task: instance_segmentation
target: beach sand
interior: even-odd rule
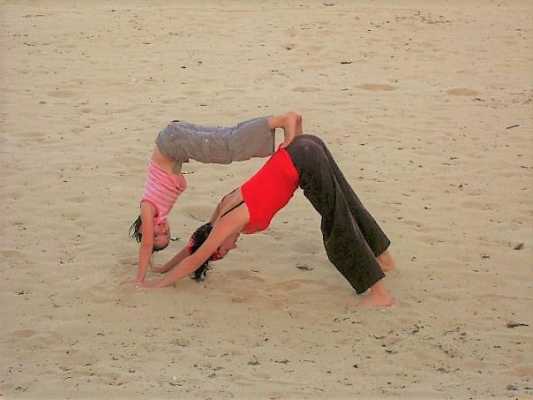
[[[0,398],[15,399],[517,399],[533,398],[533,4],[528,1],[293,1],[289,2],[229,1],[4,1],[0,1],[0,185],[2,202],[0,292]],[[119,284],[135,275],[138,247],[126,234],[135,216],[156,134],[173,118],[209,125],[230,125],[255,116],[281,113],[291,109],[303,113],[305,132],[317,134],[327,142],[351,184],[390,237],[398,266],[384,281],[400,303],[389,310],[361,309],[351,287],[328,261],[322,246],[318,216],[299,192],[266,232],[240,239],[238,249],[215,265],[204,284],[185,279],[170,288],[148,291]],[[171,213],[172,234],[180,239],[154,258],[161,264],[181,248],[193,230],[210,215],[216,201],[258,169],[263,159],[225,166],[185,163],[189,187]]]

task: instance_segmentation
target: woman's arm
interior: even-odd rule
[[[191,254],[188,246],[186,246],[178,252],[174,257],[162,266],[158,267],[154,267],[153,266],[152,271],[156,273],[165,273],[167,272],[177,265],[184,259]]]
[[[196,252],[186,257],[177,265],[170,270],[163,278],[155,280],[142,282],[141,285],[147,288],[159,288],[171,285],[181,278],[189,275],[201,266],[219,247],[225,239],[232,235],[240,232],[247,223],[249,219],[248,211],[246,207],[242,206],[237,208],[233,211],[217,221],[207,239]]]
[[[153,223],[154,215],[153,207],[148,202],[142,202],[141,205],[142,235],[141,244],[139,250],[139,254],[138,269],[135,281],[141,283],[144,281],[153,251],[154,227]]]

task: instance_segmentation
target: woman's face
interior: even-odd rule
[[[154,224],[154,248],[159,249],[165,248],[168,244],[170,239],[170,229],[167,221],[159,224]]]
[[[237,242],[240,236],[240,233],[236,233],[227,237],[221,244],[218,248],[216,253],[214,254],[218,258],[222,258],[227,254],[233,249],[237,248]]]

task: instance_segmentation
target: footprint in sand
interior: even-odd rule
[[[131,257],[127,257],[129,258],[123,258],[119,260],[119,264],[121,265],[130,266],[136,266],[137,264],[137,258]]]
[[[234,287],[228,286],[222,289],[225,292],[229,294],[229,298],[232,303],[247,303],[251,304],[260,302],[263,297],[261,288],[255,287],[246,288],[242,287]]]
[[[20,138],[22,143],[29,141],[33,142],[42,143],[46,142],[48,139],[45,133],[44,132],[24,131],[25,132],[20,132],[17,136]]]
[[[48,96],[59,98],[67,98],[75,96],[75,93],[71,91],[65,90],[55,90],[57,91],[47,92]]]
[[[356,87],[360,89],[371,91],[391,91],[396,89],[396,87],[386,84],[374,84],[368,83],[370,84],[365,84],[357,86]]]
[[[41,131],[22,131],[17,134],[18,137],[33,139],[38,138],[45,136],[45,133]]]
[[[294,251],[301,255],[303,257],[316,254],[322,251],[321,243],[319,240],[313,241],[315,240],[296,240],[294,243]],[[305,232],[308,234],[312,235],[315,233],[309,232],[310,233]],[[279,238],[284,240],[284,237]]]
[[[461,296],[450,293],[446,293],[444,292],[440,293],[434,292],[433,295],[435,299],[437,299],[445,301],[456,301],[460,299],[460,297]]]
[[[193,219],[202,223],[207,222],[212,213],[212,205],[201,205],[184,207],[180,208],[183,213],[189,216]]]
[[[292,90],[296,92],[306,93],[313,92],[317,92],[321,91],[321,89],[316,87],[296,87],[292,89]]]
[[[0,251],[0,254],[4,259],[12,257],[13,258],[18,257],[22,257],[22,253],[20,251],[12,250],[2,250],[4,251]]]
[[[496,210],[498,209],[498,205],[493,203],[482,202],[476,201],[465,201],[461,203],[461,207],[464,208],[476,210],[481,211],[487,211]]]
[[[260,277],[255,273],[254,273],[247,271],[227,271],[229,272],[225,272],[226,277],[234,281],[242,281],[244,280],[257,282],[261,283],[265,281],[264,279]]]
[[[533,367],[532,367],[525,366],[516,368],[512,371],[512,375],[519,377],[523,377],[525,378],[533,376]]]
[[[281,282],[273,285],[274,289],[280,289],[284,291],[289,291],[298,289],[302,287],[306,288],[311,288],[311,286],[322,286],[322,283],[317,281],[306,279],[295,279],[287,281]]]
[[[419,235],[418,239],[425,244],[432,246],[438,245],[445,242],[441,239],[441,237],[429,234]]]
[[[61,335],[55,332],[45,331],[35,331],[31,329],[24,329],[20,330],[17,330],[11,333],[11,336],[15,338],[25,339],[25,343],[30,347],[37,350],[42,349],[50,348],[50,346],[56,345],[61,343],[62,339]]]
[[[60,215],[65,219],[66,219],[70,221],[76,221],[80,219],[81,217],[81,213],[77,211],[71,210],[67,211],[65,211]]]
[[[454,96],[476,96],[480,93],[476,91],[471,89],[463,88],[452,88],[454,89],[450,89],[445,92],[449,95]]]
[[[21,338],[25,338],[33,336],[36,334],[36,331],[29,329],[21,329],[23,330],[18,330],[13,332],[12,335],[13,336]]]
[[[128,167],[138,167],[142,165],[144,165],[145,161],[144,159],[139,157],[125,156],[120,156],[122,157],[117,157],[117,159],[123,166]]]
[[[76,196],[74,197],[66,198],[67,201],[75,203],[83,203],[87,201],[87,197],[85,196]]]
[[[165,99],[160,101],[162,102],[160,103],[165,104],[179,104],[181,100],[179,99]]]
[[[9,193],[7,193],[6,198],[9,198],[10,200],[14,200],[16,201],[23,197],[24,195],[25,194],[23,190],[17,190]]]

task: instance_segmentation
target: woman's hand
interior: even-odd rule
[[[168,267],[167,269],[164,265],[162,266],[152,266],[151,271],[155,273],[160,273],[158,274],[164,273],[168,271]]]

